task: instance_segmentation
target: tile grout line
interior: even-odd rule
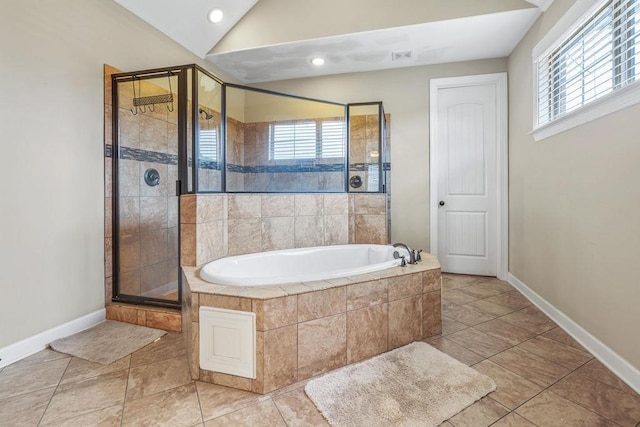
[[[122,427],[124,419],[125,412],[126,398],[128,390],[128,384],[131,370],[131,366],[133,357],[132,353],[129,358],[129,365],[127,371],[127,378],[125,382],[125,391],[122,404],[122,413],[120,419],[120,426]]]
[[[198,405],[200,412],[201,421],[204,426],[205,421],[204,418],[204,413],[203,413],[201,400],[200,393],[197,386],[197,381],[192,379],[192,381],[194,385],[196,391],[196,395],[198,400]]]
[[[281,418],[285,425],[286,426],[288,427],[289,425],[282,414],[281,410],[280,409],[275,401],[272,396],[270,398],[273,404]]]
[[[43,419],[57,391],[64,376],[67,371],[73,357],[70,357],[66,367],[59,379],[55,389],[52,394],[49,400],[45,409],[39,419],[37,425],[41,425]]]

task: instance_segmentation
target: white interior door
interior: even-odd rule
[[[438,89],[437,106],[437,180],[438,205],[437,214],[437,254],[444,272],[497,276],[498,267],[497,240],[498,225],[497,220],[498,209],[497,196],[497,145],[496,86],[491,84]]]

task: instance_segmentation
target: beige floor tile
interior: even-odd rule
[[[509,308],[513,310],[520,310],[527,307],[532,305],[530,301],[519,292],[516,290],[512,290],[486,299],[486,301],[501,305],[505,307]]]
[[[485,276],[467,275],[461,274],[443,273],[442,276],[444,280],[449,281],[449,280],[468,285],[474,284],[488,279],[489,277]]]
[[[249,392],[208,383],[201,382],[197,382],[196,385],[204,421],[211,419],[216,418],[249,406],[254,405],[267,397]]]
[[[614,374],[604,365],[596,359],[594,359],[589,362],[577,370],[576,373],[592,378],[596,380],[617,388],[622,391],[637,396],[639,395],[632,388]]]
[[[500,319],[504,321],[528,330],[537,334],[541,334],[557,326],[556,324],[535,307],[531,306],[501,317]]]
[[[508,414],[492,425],[492,427],[536,427],[536,425],[532,423],[523,417],[513,412]]]
[[[453,304],[449,305],[443,304],[443,315],[445,315],[449,318],[466,325],[471,326],[494,319],[496,316],[488,314],[476,308],[465,305],[461,306]]]
[[[543,390],[542,387],[488,360],[485,360],[471,367],[493,379],[497,386],[497,389],[491,393],[490,397],[509,409],[514,409],[534,396]]]
[[[461,293],[462,292],[475,297],[479,299],[484,298],[492,297],[512,289],[510,287],[506,289],[489,284],[479,283],[460,289]]]
[[[496,316],[502,316],[511,313],[513,310],[504,306],[490,302],[484,299],[480,299],[482,300],[477,300],[466,305],[474,307],[488,314]]]
[[[122,418],[123,407],[121,404],[103,409],[73,418],[62,421],[59,423],[54,423],[49,427],[85,427],[89,426],[112,427],[120,427]]]
[[[126,397],[126,401],[142,398],[163,391],[187,384],[191,382],[191,377],[188,364],[186,357],[179,357],[130,368]]]
[[[464,293],[461,289],[444,289],[442,293],[442,298],[455,304],[461,305],[473,302],[477,300],[478,298],[474,296]]]
[[[473,352],[467,349],[444,337],[435,337],[424,341],[433,346],[433,347],[463,363],[470,366],[484,360],[484,357]]]
[[[582,346],[574,339],[560,327],[555,328],[550,330],[541,335],[545,336],[544,337],[552,339],[575,348],[579,350],[587,352],[587,350]]]
[[[123,404],[127,379],[127,371],[121,371],[59,386],[54,395],[42,419],[42,425],[52,424],[102,409]]]
[[[590,354],[548,338],[539,336],[518,345],[518,347],[568,368],[574,370],[581,366],[593,358]]]
[[[516,347],[510,349],[491,357],[490,360],[495,363],[543,387],[548,387],[569,373],[571,370],[541,357]]]
[[[623,426],[636,426],[640,421],[640,396],[626,393],[617,388],[575,372],[553,386],[549,390],[556,394],[561,396],[595,412],[602,416]]]
[[[25,368],[23,367],[31,366],[42,363],[62,359],[70,359],[71,356],[51,350],[49,347],[43,350],[25,358],[14,363],[6,367],[7,370]]]
[[[56,387],[54,386],[48,388],[0,400],[0,426],[34,426],[38,424],[54,392]]]
[[[132,426],[147,425],[152,426],[165,425],[175,427],[185,426],[186,427],[202,422],[202,418],[195,384],[191,383],[144,398],[132,401],[127,401],[124,406],[124,412],[122,422],[123,426],[134,425]]]
[[[209,421],[205,423],[206,427],[230,426],[239,427],[273,427],[280,426],[285,427],[286,424],[271,398],[269,399],[254,405]]]
[[[456,321],[445,316],[442,316],[442,335],[448,335],[459,331],[470,327],[462,323]]]
[[[274,397],[273,399],[280,413],[289,427],[322,426],[328,426],[328,423],[313,403],[308,397],[303,389],[298,389],[292,392]]]
[[[58,384],[69,362],[70,358],[64,358],[32,365],[24,365],[18,369],[12,366],[6,367],[0,374],[0,400],[14,396],[54,386]]]
[[[447,336],[448,339],[474,352],[487,358],[503,351],[511,347],[511,344],[500,339],[489,335],[483,332],[473,328],[469,328]]]
[[[489,397],[484,397],[448,420],[453,425],[456,427],[472,427],[489,426],[509,412],[509,410],[494,400]]]
[[[282,388],[269,393],[270,396],[275,397],[282,394],[286,394],[295,390],[300,389],[305,387],[308,382],[315,378],[317,378],[321,376],[323,374],[316,376],[303,380],[297,382],[288,386]]]
[[[82,359],[76,357],[72,358],[61,380],[60,384],[65,384],[90,378],[110,373],[124,370],[129,368],[130,356],[129,355],[113,363],[106,365],[92,362]]]
[[[447,290],[460,289],[464,287],[469,286],[469,284],[452,280],[447,280],[447,279],[443,277],[442,286],[442,291]]]
[[[186,350],[184,346],[184,340],[182,334],[178,333],[168,333],[157,341],[150,344],[135,352],[131,356],[131,367],[133,367],[156,362],[173,358],[184,357],[186,356]]]
[[[498,338],[504,341],[508,342],[512,345],[516,345],[537,335],[535,333],[503,321],[498,318],[474,326],[474,328],[494,337]]]
[[[548,391],[545,391],[526,403],[516,410],[516,413],[522,416],[536,424],[542,426],[614,426],[616,425],[593,412],[555,394]]]

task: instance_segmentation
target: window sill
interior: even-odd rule
[[[597,119],[604,116],[634,105],[640,103],[640,80],[615,91],[549,123],[538,127],[530,132],[536,142]]]

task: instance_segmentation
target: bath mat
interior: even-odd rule
[[[416,342],[359,363],[347,366],[310,381],[305,388],[305,392],[332,426],[436,426],[458,413],[482,397],[496,389],[494,381],[423,342]]]
[[[166,332],[161,330],[115,321],[108,320],[91,328],[70,336],[56,340],[49,344],[53,350],[87,360],[103,364],[110,364],[132,353],[162,337]]]

